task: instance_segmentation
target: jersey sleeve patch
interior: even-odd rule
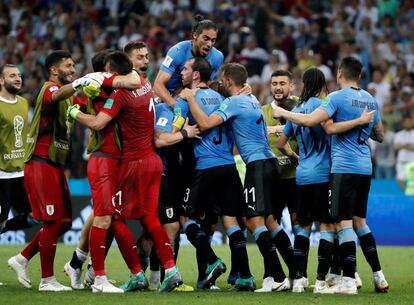
[[[49,88],[49,92],[53,92],[58,90],[60,88],[57,86],[52,86],[50,87]]]
[[[331,99],[327,96],[323,99],[322,100],[321,105],[323,106],[327,106],[329,104],[330,100]]]
[[[168,119],[164,117],[160,117],[157,122],[156,125],[159,126],[165,127],[168,122]]]
[[[227,104],[223,103],[222,103],[219,108],[219,110],[224,112],[227,108],[229,106]]]
[[[164,66],[169,67],[170,67],[171,64],[173,60],[170,56],[167,55],[162,63]]]
[[[112,100],[114,99],[107,99],[104,105],[104,108],[107,109],[111,109],[114,101]]]

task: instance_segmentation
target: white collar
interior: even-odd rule
[[[14,104],[17,103],[17,98],[16,98],[13,100],[9,100],[0,96],[0,101],[10,104]]]

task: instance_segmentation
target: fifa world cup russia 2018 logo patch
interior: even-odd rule
[[[24,118],[21,116],[20,115],[16,115],[13,119],[13,123],[15,136],[15,146],[16,148],[20,148],[23,146],[22,131],[23,133],[24,123]]]

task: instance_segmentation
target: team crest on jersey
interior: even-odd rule
[[[48,204],[50,205],[46,205],[46,211],[47,215],[52,216],[54,214],[55,210],[54,209],[54,205],[52,204]]]
[[[170,66],[173,60],[170,56],[167,55],[164,60],[162,64],[167,67],[171,67]]]
[[[329,97],[328,96],[323,99],[322,100],[321,105],[324,106],[328,105],[330,101]]]
[[[171,219],[171,217],[172,219],[174,215],[174,211],[172,207],[168,208],[166,210],[166,216]]]
[[[113,104],[113,99],[107,99],[104,105],[104,108],[107,109],[111,109]]]

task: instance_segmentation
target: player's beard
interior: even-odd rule
[[[19,92],[21,88],[21,84],[19,85],[18,86],[11,83],[4,82],[6,83],[4,83],[4,87],[10,94],[14,94],[14,95],[18,93]]]
[[[289,96],[289,94],[284,94],[284,92],[280,93],[274,93],[273,96],[275,100],[278,104],[282,102],[288,98]],[[280,97],[279,98],[276,96],[281,96],[279,95],[282,95],[281,99]]]
[[[73,74],[67,74],[62,71],[58,71],[58,79],[59,83],[63,85],[71,83],[73,79]]]

